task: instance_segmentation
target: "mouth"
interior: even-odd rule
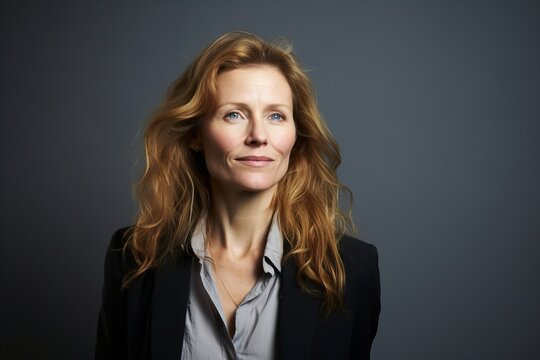
[[[265,156],[244,156],[246,157],[241,157],[236,159],[236,160],[245,165],[252,167],[262,167],[267,166],[273,162],[274,160]]]

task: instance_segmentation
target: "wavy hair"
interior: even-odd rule
[[[280,228],[291,249],[284,258],[293,258],[298,267],[297,277],[302,290],[323,298],[322,307],[329,313],[342,307],[346,273],[337,247],[341,235],[355,231],[350,212],[352,193],[337,180],[336,170],[341,161],[338,145],[326,125],[318,109],[312,84],[296,58],[289,42],[267,42],[252,34],[238,31],[225,34],[209,45],[170,87],[164,101],[149,120],[144,137],[146,169],[135,186],[135,195],[138,205],[135,223],[123,251],[129,250],[137,266],[122,279],[124,288],[143,273],[172,259],[188,248],[186,244],[198,220],[210,210],[209,175],[202,155],[190,149],[189,145],[194,137],[198,123],[214,108],[217,90],[217,77],[221,72],[247,65],[262,64],[274,66],[282,72],[291,88],[293,97],[293,115],[297,131],[297,140],[291,152],[288,171],[278,184],[272,203],[273,209],[277,211]],[[349,209],[346,213],[339,208],[340,191],[350,196]]]

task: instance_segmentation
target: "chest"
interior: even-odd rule
[[[176,359],[183,351],[188,306],[192,295],[191,286],[194,273],[191,267],[184,264],[144,275],[129,288],[126,294],[126,343],[130,359]],[[339,314],[327,320],[320,318],[320,302],[316,298],[301,291],[297,284],[295,267],[285,266],[280,274],[280,283],[277,292],[275,339],[276,357],[284,359],[310,359],[315,354],[323,355],[327,353],[342,356],[326,357],[330,359],[345,358],[352,341],[351,336],[353,325],[353,313]]]
[[[193,263],[188,305],[183,337],[182,358],[187,359],[195,358],[252,359],[273,359],[276,350],[280,284],[280,277],[266,274],[259,278],[238,305],[233,305],[232,318],[228,318],[226,306],[220,298],[217,275],[213,276],[210,264]]]

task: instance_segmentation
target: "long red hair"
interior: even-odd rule
[[[252,34],[244,32],[233,32],[224,35],[208,46],[170,87],[165,100],[150,119],[144,135],[146,168],[135,188],[138,210],[135,223],[124,249],[131,252],[137,267],[124,278],[123,286],[127,287],[136,277],[176,256],[185,249],[191,232],[199,219],[209,211],[211,199],[208,173],[202,155],[190,149],[189,145],[194,136],[199,121],[212,110],[215,100],[217,76],[223,71],[253,64],[265,64],[274,66],[282,72],[291,87],[293,98],[293,113],[298,137],[291,153],[288,171],[279,184],[271,205],[278,213],[281,230],[291,249],[286,257],[293,258],[298,266],[298,281],[305,291],[318,293],[323,299],[323,305],[328,313],[341,307],[344,293],[345,271],[338,249],[338,241],[343,234],[355,231],[349,211],[343,212],[338,205],[340,192],[351,196],[350,192],[337,179],[336,170],[341,161],[339,149],[318,109],[312,85],[287,43],[269,43]],[[306,278],[319,285],[319,291],[306,287]]]

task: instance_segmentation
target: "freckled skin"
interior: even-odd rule
[[[293,117],[292,93],[287,81],[277,68],[266,65],[255,65],[227,71],[219,75],[217,81],[217,110],[203,121],[196,141],[203,151],[208,170],[213,180],[218,182],[225,191],[275,191],[275,186],[284,176],[288,168],[290,153],[296,139],[296,130]],[[266,161],[241,161],[249,156],[265,157]]]

